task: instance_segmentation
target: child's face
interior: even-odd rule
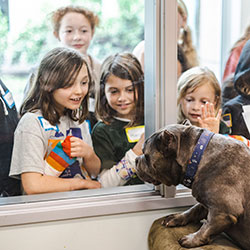
[[[65,14],[61,20],[59,31],[58,35],[55,34],[61,42],[63,46],[73,48],[77,50],[83,54],[87,54],[87,51],[89,46],[92,39],[92,35],[93,35],[90,23],[86,17],[82,14],[74,12],[70,12],[66,14]]]
[[[194,125],[198,125],[198,117],[201,117],[201,106],[205,104],[206,102],[215,104],[216,106],[215,97],[215,93],[213,87],[209,84],[203,84],[195,89],[191,88],[187,91],[186,95],[182,99],[180,103],[182,111],[186,119],[189,119],[193,126]]]
[[[134,92],[134,88],[132,82],[129,80],[122,79],[117,77],[113,75],[110,75],[107,80],[106,84],[105,85],[105,93],[108,103],[113,110],[117,111],[117,116],[121,118],[130,119],[133,114],[135,107]]]
[[[53,97],[59,111],[59,112],[63,113],[65,107],[66,108],[71,110],[75,110],[79,108],[83,100],[88,92],[89,80],[87,68],[85,64],[84,63],[76,78],[74,84],[69,87],[64,88],[60,88],[54,91],[53,93]]]

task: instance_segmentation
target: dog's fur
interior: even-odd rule
[[[250,249],[250,150],[244,143],[219,134],[215,134],[210,141],[204,152],[198,167],[192,187],[192,195],[197,199],[198,203],[184,213],[168,215],[162,223],[165,226],[170,227],[186,225],[190,222],[196,222],[206,219],[206,221],[196,233],[190,234],[181,238],[178,242],[184,247],[195,247],[209,243],[214,235],[225,232],[244,249]],[[136,159],[136,168],[138,176],[145,181],[157,184],[162,183],[168,186],[181,184],[185,174],[187,164],[191,156],[195,146],[200,136],[204,129],[193,126],[179,125],[170,125],[150,136],[145,142],[143,148],[143,155]]]

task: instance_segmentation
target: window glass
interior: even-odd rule
[[[12,0],[10,1],[0,1],[1,15],[1,25],[0,29],[1,39],[0,65],[1,77],[13,94],[17,108],[19,108],[23,97],[23,91],[27,82],[28,76],[33,67],[38,65],[40,60],[45,53],[56,46],[60,46],[59,42],[53,35],[52,27],[49,14],[57,8],[71,4],[85,7],[95,12],[100,17],[100,23],[95,32],[94,38],[88,51],[88,53],[101,62],[109,55],[118,52],[126,51],[131,52],[138,42],[144,39],[144,0],[129,1],[123,0],[88,0],[84,1],[76,0],[38,0],[35,2],[31,0]]]
[[[89,54],[101,62],[108,56],[115,53],[125,51],[132,52],[134,48],[140,41],[144,39],[144,0],[126,1],[128,0],[85,0],[84,2],[81,0],[38,0],[35,2],[31,0],[13,0],[9,1],[0,1],[0,28],[1,40],[0,65],[1,79],[7,86],[12,93],[16,104],[17,109],[19,109],[24,96],[24,91],[30,73],[39,63],[44,54],[53,48],[61,45],[59,41],[54,37],[51,22],[50,13],[60,7],[71,5],[82,6],[91,10],[97,14],[100,20],[99,26],[96,28],[94,37],[88,50]],[[117,192],[131,192],[138,191],[142,189],[153,189],[152,185],[137,185],[141,187],[119,187],[105,190],[89,191],[85,195],[100,195]],[[12,203],[18,202],[20,198],[14,196],[14,200],[10,198]],[[44,199],[54,197],[54,195],[43,195]],[[55,193],[55,199],[59,199],[63,197]],[[79,191],[75,193],[79,196]]]

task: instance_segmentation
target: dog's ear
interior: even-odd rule
[[[191,126],[192,126],[191,122],[187,119],[185,119],[182,123],[182,125]]]
[[[165,130],[160,133],[159,134],[156,139],[156,146],[157,150],[163,153],[165,157],[166,156],[167,156],[175,154],[176,150],[176,140],[173,134],[168,131],[169,130]]]

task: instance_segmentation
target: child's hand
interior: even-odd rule
[[[97,181],[89,180],[85,179],[84,182],[85,180],[85,188],[88,189],[96,189],[101,188],[101,183]]]
[[[138,142],[136,144],[132,150],[133,150],[135,154],[139,156],[140,155],[142,155],[142,148],[145,138],[145,137],[144,133],[143,133],[140,138]]]
[[[214,104],[212,103],[206,103],[205,105],[201,107],[202,111],[202,113],[201,117],[198,117],[199,127],[208,129],[209,130],[212,132],[217,133],[219,133],[220,122],[222,110],[220,109],[218,112],[217,117],[214,110]]]
[[[89,189],[96,189],[101,188],[101,184],[100,182],[86,179],[74,178],[72,178],[71,181],[71,190]]]
[[[83,158],[93,153],[93,150],[91,146],[90,146],[81,139],[77,137],[72,136],[70,139],[71,145],[71,157],[81,157]]]

